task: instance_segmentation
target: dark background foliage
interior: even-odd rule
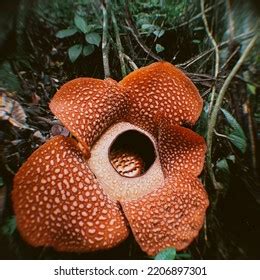
[[[4,259],[96,259],[143,259],[147,258],[131,236],[118,247],[108,251],[88,254],[61,254],[49,248],[32,248],[22,240],[17,231],[10,196],[14,174],[33,151],[48,139],[60,125],[49,110],[48,103],[58,88],[68,80],[81,76],[100,78],[110,75],[114,79],[119,80],[135,68],[143,66],[160,59],[166,60],[181,67],[198,87],[204,100],[204,108],[200,119],[195,128],[197,132],[206,137],[210,118],[210,111],[216,104],[211,102],[214,90],[216,98],[235,65],[245,50],[249,42],[257,31],[257,20],[259,16],[259,5],[257,1],[205,0],[176,0],[128,1],[120,0],[102,1],[80,0],[75,1],[69,0],[1,0],[0,5],[0,93],[16,101],[21,107],[16,111],[23,110],[27,118],[20,127],[9,121],[1,118],[0,123],[0,228],[0,257]],[[210,170],[205,166],[201,178],[205,185],[210,199],[210,205],[205,223],[200,235],[186,251],[179,254],[179,258],[208,259],[259,259],[260,211],[259,162],[257,155],[259,149],[259,122],[260,118],[259,95],[259,39],[233,79],[225,94],[213,133],[213,140],[211,164],[216,181],[221,188],[217,188],[209,174]],[[12,118],[20,121],[18,112],[8,111]],[[107,49],[102,49],[101,40],[107,37]],[[216,50],[219,54],[218,72],[216,73]],[[108,57],[109,67],[103,65]],[[215,49],[210,35],[216,43]],[[107,25],[104,19],[107,12]]]

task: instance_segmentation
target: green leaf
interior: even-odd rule
[[[86,42],[90,43],[88,44],[96,45],[97,47],[99,46],[101,41],[101,37],[98,33],[93,32],[85,34],[85,38]]]
[[[93,53],[94,51],[94,45],[88,45],[83,47],[83,53],[82,51],[83,55],[83,56],[87,56]]]
[[[191,41],[196,44],[200,44],[202,42],[199,40],[195,39]]]
[[[192,30],[194,31],[198,31],[206,29],[202,26],[197,26],[199,27],[196,27]]]
[[[175,260],[176,258],[176,260],[191,259],[192,257],[190,253],[177,253],[176,256]]]
[[[160,29],[162,30],[157,30],[153,31],[153,34],[157,37],[159,38],[164,35],[165,31],[166,30],[164,30]]]
[[[205,101],[205,104],[201,113],[199,120],[197,121],[196,130],[197,133],[206,138],[208,122],[208,109],[209,105],[207,101]]]
[[[155,48],[157,53],[161,53],[160,52],[164,51],[165,48],[161,45],[160,44],[156,44]]]
[[[158,253],[154,258],[156,260],[174,260],[176,256],[176,249],[174,248],[167,248],[163,250]]]
[[[142,30],[146,31],[150,31],[150,32],[155,29],[155,26],[152,24],[144,23],[144,25],[143,23],[141,27],[142,29]]]
[[[249,93],[255,95],[256,93],[256,87],[253,85],[248,83],[247,86],[247,90],[248,88]]]
[[[13,234],[16,228],[16,221],[15,216],[12,216],[8,218],[7,219],[4,224],[1,228],[1,232],[3,235],[10,236]]]
[[[235,130],[237,130],[241,132],[241,134],[245,134],[244,133],[241,127],[235,118],[226,110],[222,108],[221,109],[221,110],[223,113],[230,126]]]
[[[221,109],[221,110],[223,113],[230,126],[234,129],[233,130],[230,134],[227,135],[228,138],[232,143],[234,145],[243,153],[246,151],[246,147],[247,145],[246,141],[246,137],[243,131],[243,130],[237,121],[229,112],[222,108]]]
[[[72,29],[65,29],[61,30],[56,33],[56,37],[60,38],[64,38],[69,37],[73,35],[79,31],[75,28],[70,28]]]
[[[235,156],[234,155],[230,155],[225,158],[229,160],[233,163],[235,163]]]
[[[217,170],[225,173],[229,173],[229,167],[226,159],[225,158],[220,160],[216,163]]]
[[[236,134],[237,132],[238,131],[234,132],[228,135],[228,138],[232,143],[234,145],[243,153],[245,153],[247,145],[246,139],[242,137],[241,138],[241,134]]]
[[[68,49],[68,51],[69,57],[72,63],[74,63],[77,59],[81,53],[82,51],[82,47],[84,47],[80,44],[75,44],[77,45],[74,45]]]
[[[85,34],[86,33],[90,30],[89,29],[86,22],[84,18],[78,15],[75,15],[74,20],[74,22],[76,26],[79,30]]]

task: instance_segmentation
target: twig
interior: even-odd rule
[[[205,29],[210,40],[212,45],[213,45],[215,52],[215,67],[214,74],[215,80],[216,82],[219,71],[219,51],[218,46],[212,34],[209,29],[208,23],[206,18],[204,6],[204,0],[202,0],[200,1],[202,13],[202,17],[205,27]],[[214,100],[215,100],[216,87],[215,82],[214,85],[212,87],[211,98],[208,112],[210,116],[211,112]]]
[[[240,48],[240,46],[238,46],[232,53],[226,61],[221,67],[221,71],[228,65],[232,58],[236,55]]]
[[[123,55],[123,56],[127,61],[132,69],[133,70],[139,69],[138,68],[138,67],[135,63],[128,55],[124,54]]]
[[[209,76],[204,74],[191,73],[189,72],[183,71],[192,81],[197,83],[202,82],[210,81],[212,85],[212,83],[215,81],[214,77]],[[212,87],[211,85],[209,86]]]
[[[128,28],[132,34],[137,43],[138,43],[145,53],[146,53],[150,56],[157,61],[163,60],[160,57],[154,53],[153,53],[151,49],[147,47],[140,37],[139,33],[134,23],[129,9],[128,2],[129,1],[125,1],[126,18],[126,23],[128,27]]]
[[[6,164],[4,165],[7,170],[8,171],[13,175],[14,175],[17,173],[11,169],[8,164]]]
[[[206,91],[201,94],[201,96],[203,99],[210,93],[211,89],[207,89]]]
[[[206,51],[201,54],[197,55],[197,56],[190,59],[183,63],[175,65],[178,67],[180,67],[184,69],[188,68],[188,67],[204,57],[205,56],[209,54],[213,51],[214,51],[214,48],[212,48]],[[254,36],[254,33],[252,32],[248,32],[250,33],[243,33],[235,37],[234,39],[239,39],[240,41],[249,39]],[[229,44],[229,40],[223,42],[219,44],[218,45],[219,50],[220,48],[224,47]]]
[[[249,139],[250,145],[252,158],[252,162],[253,172],[254,176],[257,177],[257,171],[256,148],[256,143],[254,130],[253,126],[252,115],[249,97],[243,107],[244,111],[246,114],[248,122]]]
[[[201,17],[202,16],[202,12],[199,13],[195,16],[191,18],[187,21],[180,24],[174,27],[170,28],[167,29],[167,31],[176,29],[184,26],[189,24],[195,20]],[[224,1],[219,1],[219,2],[211,6],[204,10],[204,13],[207,13],[218,6],[222,4],[223,4]]]
[[[223,134],[219,133],[214,129],[214,131],[215,135],[216,135],[223,138],[230,139],[228,136]]]
[[[138,67],[132,59],[127,55],[123,52],[123,46],[121,50],[121,55],[122,59],[127,61],[132,69],[134,70],[138,69]],[[118,50],[118,43],[116,42],[115,41],[111,34],[108,32],[109,39],[112,44],[114,48]],[[126,66],[124,62],[125,68]],[[117,34],[120,36],[119,33]],[[121,39],[120,42],[121,44]],[[118,38],[120,39],[120,37]]]
[[[108,14],[107,10],[109,5],[109,0],[105,0],[107,1],[104,1],[104,5],[102,2],[101,6],[103,17],[103,27],[102,46],[103,64],[104,72],[104,77],[106,78],[110,76],[109,57],[109,51],[108,32]]]
[[[206,58],[205,56],[205,59],[202,61],[201,61],[199,65],[198,66],[197,68],[196,66],[196,72],[200,72],[201,69],[203,69],[204,65],[208,65],[208,63],[211,58],[211,55],[214,53],[209,54]],[[210,62],[210,66],[212,63],[213,62]]]
[[[126,66],[124,60],[123,52],[123,48],[120,37],[119,30],[116,18],[114,14],[113,9],[111,11],[112,19],[115,35],[116,41],[116,45],[118,52],[120,64],[122,76],[124,77],[126,74]]]
[[[217,116],[220,109],[225,94],[233,78],[236,74],[239,69],[242,65],[248,55],[253,47],[256,41],[257,37],[257,35],[255,35],[247,46],[242,55],[235,65],[226,79],[220,91],[210,117],[208,125],[207,138],[207,148],[208,146],[207,158],[206,163],[207,161],[207,166],[208,172],[213,184],[215,189],[217,190],[222,189],[220,185],[216,180],[213,170],[212,165],[212,146],[213,134],[217,119]]]

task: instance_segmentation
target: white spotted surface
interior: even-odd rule
[[[162,118],[173,124],[179,125],[183,123],[187,123],[194,124],[198,118],[202,109],[203,102],[196,87],[186,75],[181,71],[168,62],[157,62],[134,71],[125,77],[120,83],[126,90],[128,99],[131,106],[126,120],[145,129],[155,134],[157,125]]]
[[[121,212],[117,203],[110,200],[103,190],[86,164],[84,157],[75,144],[74,140],[61,136],[57,136],[50,140],[30,156],[20,169],[15,177],[14,186],[12,194],[18,229],[25,240],[33,246],[53,246],[56,250],[77,252],[84,251],[92,251],[114,247],[128,236],[128,231],[125,219]]]
[[[206,147],[203,138],[188,129],[179,126],[184,123],[194,124],[198,118],[202,108],[202,100],[195,86],[180,70],[166,62],[158,62],[130,73],[118,84],[110,78],[104,81],[88,78],[79,78],[65,84],[56,94],[50,104],[51,110],[63,123],[77,139],[79,143],[69,138],[58,136],[50,140],[31,155],[16,174],[12,196],[19,231],[25,240],[33,246],[53,246],[56,250],[77,252],[84,251],[92,251],[114,247],[128,236],[126,217],[137,241],[147,254],[152,255],[167,247],[175,247],[178,251],[186,248],[198,234],[203,222],[208,204],[207,194],[197,178],[202,169]],[[109,147],[118,134],[129,129],[135,129],[147,135],[155,146],[157,158],[154,163],[146,173],[139,177],[127,178],[119,175],[109,162]],[[122,210],[118,204],[122,204]]]
[[[50,104],[50,109],[76,138],[80,142],[82,149],[88,152],[94,142],[102,133],[106,129],[112,124],[120,120],[127,112],[127,105],[126,98],[123,94],[122,88],[113,79],[101,80],[90,78],[79,78],[68,82],[60,88],[53,98]]]
[[[201,136],[189,129],[180,126],[172,125],[165,123],[161,123],[159,128],[158,143],[158,149],[160,157],[160,162],[165,176],[172,175],[177,171],[184,171],[193,175],[198,176],[201,172],[203,168],[205,154],[206,150],[206,146],[205,141]]]
[[[140,199],[131,201],[125,201],[121,202],[124,211],[136,239],[143,251],[152,256],[156,254],[160,251],[168,247],[173,247],[177,250],[183,250],[189,245],[198,234],[203,224],[206,210],[208,206],[208,200],[207,195],[202,185],[198,179],[188,174],[180,173],[175,173],[173,177],[168,177],[164,187],[158,189]]]

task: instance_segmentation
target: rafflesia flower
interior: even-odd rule
[[[78,78],[63,85],[51,101],[50,108],[74,137],[55,136],[37,149],[22,166],[15,177],[12,197],[17,220],[17,225],[22,237],[33,246],[51,246],[60,251],[86,252],[114,247],[127,238],[130,228],[141,248],[149,255],[154,255],[164,248],[171,247],[181,250],[187,247],[197,235],[202,226],[208,202],[207,195],[201,183],[197,177],[203,168],[205,149],[204,139],[189,129],[180,125],[194,124],[199,117],[202,107],[202,100],[194,84],[177,68],[166,62],[158,62],[142,68],[131,73],[118,83],[111,79],[101,80],[90,78]]]

